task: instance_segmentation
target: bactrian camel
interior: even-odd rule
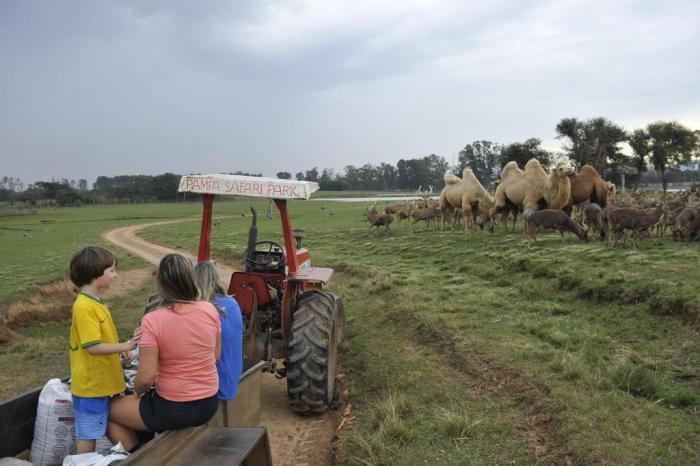
[[[452,174],[445,175],[445,186],[440,195],[440,208],[443,213],[453,211],[457,211],[461,210],[464,222],[465,233],[476,226],[476,218],[478,213],[482,218],[482,224],[488,224],[489,230],[492,230],[491,216],[490,212],[494,205],[494,199],[483,186],[476,177],[471,169],[467,168],[463,170],[462,179]],[[451,216],[451,223],[450,228],[452,229],[454,225],[454,216]],[[448,215],[443,215],[443,224],[446,219]]]
[[[558,161],[549,175],[535,158],[527,162],[524,170],[519,169],[516,162],[512,161],[507,163],[501,171],[501,182],[498,186],[495,193],[495,204],[492,214],[506,208],[508,201],[521,209],[531,209],[535,211],[542,207],[557,210],[563,209],[571,203],[571,183],[568,177],[574,173],[572,168],[564,161]]]

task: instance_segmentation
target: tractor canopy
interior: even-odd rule
[[[314,182],[234,175],[220,174],[210,174],[206,175],[186,175],[181,177],[178,192],[189,192],[203,194],[241,196],[258,198],[279,199],[289,199],[308,200],[313,192],[319,190],[319,185]]]

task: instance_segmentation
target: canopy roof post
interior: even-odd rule
[[[210,194],[202,194],[203,210],[200,234],[200,240],[198,254],[198,262],[206,261],[210,259],[211,235],[212,213],[212,208],[214,195]]]
[[[283,199],[273,199],[279,210],[282,224],[282,228],[286,251],[286,258],[289,272],[292,273],[297,272],[299,268],[292,228],[287,209],[287,201]]]

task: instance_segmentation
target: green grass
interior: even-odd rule
[[[697,464],[700,460],[700,395],[697,285],[700,281],[700,248],[698,243],[674,243],[667,237],[641,251],[580,243],[571,238],[564,245],[554,235],[540,235],[540,244],[528,251],[521,233],[468,235],[433,232],[410,233],[410,228],[394,224],[388,237],[368,233],[363,217],[364,203],[323,202],[290,202],[293,224],[306,228],[305,245],[311,249],[313,264],[337,269],[330,289],[346,300],[347,337],[341,348],[341,363],[347,374],[349,398],[356,421],[341,434],[345,445],[340,461],[345,464],[531,464],[538,463]],[[15,279],[12,286],[2,282],[0,299],[20,295],[23,288],[64,276],[68,257],[82,243],[95,241],[103,228],[200,214],[199,204],[62,210],[38,214],[61,216],[62,230],[33,244],[32,261],[21,261],[19,249],[26,241],[17,230],[0,230],[0,235],[19,234],[12,246],[1,245],[16,271],[32,280],[19,281],[2,265],[3,279]],[[7,387],[34,387],[61,369],[67,372],[67,323],[54,323],[19,329],[29,338],[0,349],[0,372]],[[239,259],[247,241],[249,200],[215,203],[215,214],[222,222],[213,229],[213,257],[220,259]],[[198,242],[198,222],[148,228],[142,236],[168,245],[195,250]],[[146,288],[112,303],[113,314],[124,336],[141,313]],[[267,202],[257,200],[259,239],[281,241],[279,219],[266,219]],[[32,225],[34,237],[44,225],[33,216],[0,220],[0,226]]]
[[[31,295],[40,285],[67,277],[70,258],[75,251],[86,245],[101,245],[114,250],[118,256],[120,270],[143,266],[145,262],[128,252],[102,242],[99,234],[105,230],[123,226],[176,218],[201,216],[201,205],[197,203],[167,204],[141,204],[68,208],[53,208],[39,209],[36,215],[0,217],[0,255],[2,262],[0,269],[0,322],[2,322],[2,311],[9,302]],[[234,209],[238,201],[220,203],[223,209]]]
[[[700,439],[697,317],[700,250],[697,243],[677,243],[663,237],[658,247],[648,243],[644,250],[612,249],[599,243],[583,244],[571,238],[564,244],[554,235],[540,235],[540,244],[529,251],[520,232],[506,236],[499,230],[492,236],[481,232],[470,235],[430,232],[412,234],[407,225],[397,226],[389,237],[370,234],[362,221],[363,203],[291,203],[293,224],[307,228],[305,244],[311,249],[313,264],[335,267],[337,274],[331,288],[345,299],[349,337],[342,347],[342,363],[348,374],[350,398],[359,421],[346,436],[345,464],[487,464],[551,462],[643,464],[656,463],[689,464],[698,462]],[[213,255],[221,258],[237,258],[245,247],[248,218],[238,218],[223,222],[214,232]],[[143,231],[144,237],[180,247],[196,249],[196,224],[176,228],[156,227]],[[279,221],[258,220],[259,239],[280,239]]]
[[[68,349],[68,340],[70,329],[70,320],[59,322],[40,323],[18,329],[24,338],[10,345],[0,345],[0,401],[45,384],[48,379],[56,377],[67,377],[70,373]],[[108,304],[120,337],[124,341],[130,336],[142,317],[146,299],[156,286],[150,279],[143,287],[128,294],[111,300]]]

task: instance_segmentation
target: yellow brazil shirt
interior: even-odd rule
[[[90,397],[109,396],[123,392],[125,388],[124,378],[118,354],[102,355],[92,355],[85,349],[90,346],[101,343],[118,343],[119,339],[109,310],[101,300],[81,292],[73,303],[70,341],[71,391],[75,396]]]

